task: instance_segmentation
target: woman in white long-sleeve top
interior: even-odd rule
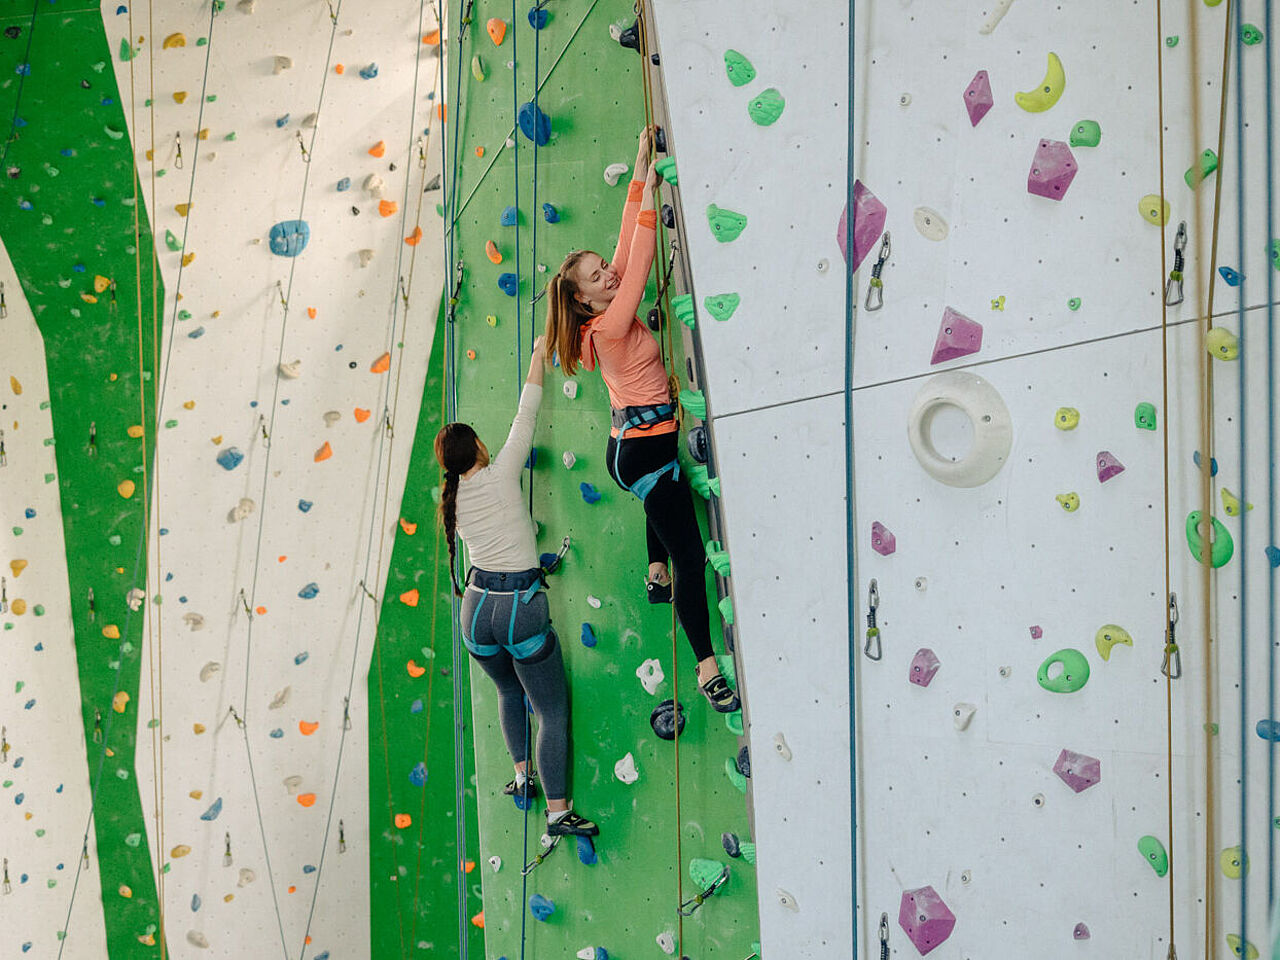
[[[598,827],[573,811],[567,797],[569,743],[567,686],[558,638],[550,623],[549,608],[537,556],[534,527],[521,490],[521,472],[530,454],[537,412],[541,400],[545,350],[542,337],[534,345],[529,371],[506,443],[493,459],[470,425],[456,422],[442,427],[435,440],[435,455],[446,473],[440,509],[450,553],[450,574],[455,593],[463,598],[460,616],[463,641],[472,657],[497,686],[501,728],[515,768],[515,778],[503,788],[505,794],[529,799],[537,794],[534,778],[528,774],[526,695],[538,720],[537,767],[547,799],[547,834],[596,836]],[[456,537],[466,544],[470,566],[464,591],[455,578]]]

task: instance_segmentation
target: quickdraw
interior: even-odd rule
[[[695,896],[681,903],[679,912],[682,917],[692,916],[703,903],[717,892],[727,883],[730,874],[728,866],[724,866],[717,877],[712,881],[710,885]]]

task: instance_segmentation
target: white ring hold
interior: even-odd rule
[[[981,377],[964,371],[952,371],[935,376],[927,381],[916,397],[908,416],[908,438],[915,457],[926,472],[944,485],[964,488],[979,486],[991,480],[1004,465],[1012,446],[1012,423],[1008,409],[997,391]],[[969,418],[973,432],[973,443],[967,454],[958,461],[943,457],[936,449],[930,436],[930,427],[934,416],[943,406],[955,406]]]

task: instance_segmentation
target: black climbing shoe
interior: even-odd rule
[[[571,810],[568,814],[559,820],[553,822],[549,821],[547,827],[547,834],[552,837],[563,836],[598,836],[599,828],[595,823],[584,818]]]
[[[704,684],[699,685],[701,690],[716,711],[722,713],[731,713],[740,709],[740,702],[738,697],[721,674],[719,673]]]
[[[672,603],[672,592],[673,582],[662,584],[655,580],[651,579],[646,582],[646,589],[649,603],[654,604]]]
[[[518,787],[515,778],[503,787],[503,794],[509,796],[517,797],[530,800],[538,796],[538,791],[536,783],[533,778],[527,778],[523,787]]]

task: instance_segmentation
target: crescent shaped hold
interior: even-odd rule
[[[1019,107],[1029,112],[1043,112],[1051,108],[1057,103],[1065,88],[1065,73],[1061,62],[1056,53],[1050,52],[1048,56],[1045,77],[1037,88],[1030,91],[1015,93],[1015,101]]]
[[[982,25],[979,29],[980,35],[990,35],[1012,6],[1013,0],[996,0],[991,11]]]
[[[1095,644],[1099,654],[1104,661],[1108,661],[1113,647],[1120,644],[1132,647],[1133,643],[1131,635],[1123,628],[1114,624],[1106,624],[1099,628],[1095,636]]]

